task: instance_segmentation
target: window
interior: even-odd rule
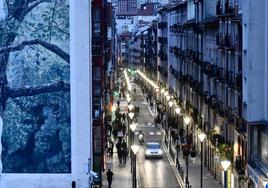
[[[93,67],[93,80],[96,81],[101,80],[101,68],[99,67]]]
[[[99,8],[95,8],[94,10],[93,8],[93,34],[98,35],[100,34],[101,30],[101,12]]]

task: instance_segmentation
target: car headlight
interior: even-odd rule
[[[145,154],[148,155],[151,153],[148,151],[146,151]]]
[[[163,153],[161,149],[158,153],[161,155],[163,154]]]

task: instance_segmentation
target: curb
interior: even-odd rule
[[[162,148],[163,148],[165,152],[169,162],[175,175],[178,182],[181,188],[184,188],[185,186],[185,184],[182,178],[178,172],[177,171],[176,165],[173,161],[167,149],[163,140],[162,138]]]

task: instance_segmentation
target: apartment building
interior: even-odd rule
[[[267,109],[267,80],[268,44],[268,1],[254,1],[245,0],[243,3],[243,21],[242,28],[244,37],[242,50],[243,60],[242,70],[243,92],[243,116],[248,123],[248,130],[247,134],[248,144],[248,160],[247,171],[249,179],[248,187],[251,188],[264,187],[268,187],[268,139],[267,122],[268,118]]]
[[[233,162],[234,168],[228,171],[229,186],[238,187],[245,187],[247,183],[246,178],[247,142],[247,122],[243,117],[243,108],[242,101],[243,97],[242,88],[242,21],[242,1],[216,0],[208,0],[198,1],[188,0],[175,2],[159,9],[158,36],[158,49],[159,53],[158,62],[158,79],[159,85],[167,88],[170,94],[174,94],[183,111],[191,117],[189,132],[192,136],[193,145],[200,149],[199,142],[197,136],[201,131],[206,131],[208,138],[206,142],[204,161],[206,167],[213,173],[215,178],[222,182],[222,169],[219,159],[227,159]],[[223,152],[225,150],[231,151],[228,154]]]

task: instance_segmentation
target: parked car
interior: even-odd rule
[[[163,156],[163,152],[159,143],[155,142],[149,142],[146,144],[145,157],[146,158],[162,158]]]

